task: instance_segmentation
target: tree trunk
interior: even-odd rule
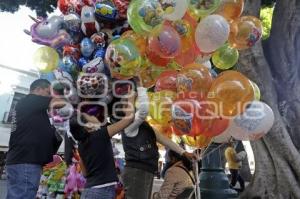
[[[299,75],[298,70],[300,62],[298,54],[300,49],[300,33],[299,29],[300,25],[300,0],[277,0],[273,18],[273,23],[270,37],[263,51],[261,42],[252,48],[241,52],[237,69],[257,83],[261,89],[262,95],[262,100],[271,106],[274,112],[275,118],[275,124],[268,134],[261,139],[250,143],[253,149],[255,160],[255,173],[253,179],[240,198],[264,198],[277,199],[300,198],[300,155],[298,150],[300,147],[300,137],[298,131],[300,127],[299,117],[300,113],[300,92]],[[246,0],[245,10],[244,15],[251,15],[258,16],[261,2],[257,0]]]

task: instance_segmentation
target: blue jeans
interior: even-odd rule
[[[36,195],[39,185],[40,179],[42,172],[42,167],[41,165],[29,164],[16,164],[14,165],[8,165],[6,166],[7,178],[7,195],[6,199],[33,199],[37,196]]]
[[[115,185],[111,185],[113,186],[110,186],[102,188],[88,188],[84,190],[81,196],[81,199],[115,199],[115,194],[116,190],[115,189]]]

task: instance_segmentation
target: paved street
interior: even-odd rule
[[[6,195],[6,180],[0,180],[0,199],[5,199]]]

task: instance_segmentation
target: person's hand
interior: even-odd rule
[[[191,161],[196,160],[197,160],[197,158],[195,154],[193,153],[185,152],[181,155],[184,157],[185,157]]]
[[[99,129],[100,127],[100,123],[98,119],[94,116],[89,115],[85,113],[82,113],[82,114],[84,118],[87,122],[88,123],[86,123],[84,128],[90,133],[95,131]]]

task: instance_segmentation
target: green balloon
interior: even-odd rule
[[[148,34],[157,30],[160,28],[163,22],[163,15],[164,13],[161,4],[156,0],[132,0],[128,8],[127,13],[128,22],[131,27],[136,33],[143,34]]]
[[[222,70],[226,70],[232,68],[237,62],[239,57],[239,53],[237,49],[232,48],[227,44],[225,45],[217,50],[217,51],[213,53],[212,57],[212,61],[215,67],[216,67]]]
[[[260,89],[256,83],[250,80],[251,84],[253,88],[255,100],[259,101],[261,98],[261,93]]]

